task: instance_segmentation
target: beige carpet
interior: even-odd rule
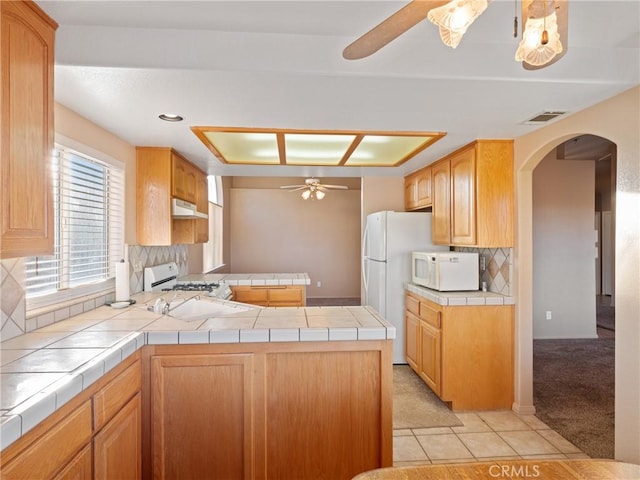
[[[412,428],[420,428],[461,426],[462,424],[455,415],[425,384],[408,365],[394,365],[393,370],[394,382],[393,409],[393,429]]]

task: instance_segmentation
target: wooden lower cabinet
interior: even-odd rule
[[[306,287],[301,285],[277,285],[275,286],[232,286],[233,300],[239,302],[268,307],[300,307],[306,305]]]
[[[420,339],[420,319],[415,315],[409,311],[406,311],[405,316],[405,344],[406,360],[415,372],[419,371],[418,362],[419,362],[421,342]]]
[[[151,357],[152,418],[151,427],[153,462],[153,479],[238,479],[253,478],[253,397],[252,382],[253,356],[249,354],[205,355],[164,355]]]
[[[136,480],[142,478],[141,467],[142,462],[141,439],[141,404],[140,399],[141,371],[140,352],[126,359],[101,379],[78,395],[4,450],[0,456],[0,476],[1,480],[22,479],[49,479],[62,480],[117,479]]]
[[[124,479],[140,479],[142,475],[141,467],[142,463],[141,454],[141,397],[139,392],[134,398],[129,401],[101,431],[96,434],[93,441],[94,447],[94,479],[99,480]]]
[[[84,449],[80,451],[59,474],[55,476],[53,480],[89,480],[93,479],[92,472],[93,459],[92,454],[92,445],[87,445]]]
[[[411,349],[407,347],[407,362],[433,391],[454,410],[477,410],[512,409],[513,398],[513,306],[507,305],[463,306],[441,306],[408,292],[406,305],[419,303],[419,317],[407,309],[406,317],[407,345],[411,341]],[[409,351],[418,353],[409,357]]]
[[[354,342],[297,342],[290,344],[249,344],[149,346],[150,367],[147,381],[150,389],[150,457],[145,461],[151,471],[145,478],[162,479],[306,479],[350,479],[360,472],[392,465],[392,345],[390,341]]]

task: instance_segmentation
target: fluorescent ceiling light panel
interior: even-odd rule
[[[221,162],[231,164],[321,166],[369,166],[390,167],[400,165],[422,151],[446,134],[442,132],[398,132],[299,130],[229,127],[203,127],[191,127],[194,133]]]
[[[398,165],[404,162],[427,147],[440,137],[429,136],[394,136],[366,135],[356,148],[346,164],[349,166],[379,166]]]
[[[209,143],[214,146],[221,156],[225,158],[227,163],[240,164],[258,164],[263,165],[276,164],[280,164],[276,135],[271,133],[216,132],[206,132],[205,135]]]
[[[284,133],[285,140],[286,162],[289,165],[312,165],[335,166],[339,165],[345,154],[356,137],[355,135],[317,134],[304,134]]]

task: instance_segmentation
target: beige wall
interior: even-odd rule
[[[516,298],[516,366],[514,411],[533,412],[532,371],[532,291],[533,236],[532,213],[533,170],[549,151],[562,142],[581,134],[593,134],[609,139],[617,145],[616,241],[615,281],[616,327],[615,453],[615,459],[640,463],[640,297],[640,221],[640,88],[635,88],[517,139],[514,144],[515,155],[517,219],[517,236],[515,252]]]
[[[281,185],[297,184],[305,179],[278,177],[235,177],[230,192],[230,198],[225,200],[225,206],[230,212],[230,270],[235,273],[288,273],[307,272],[311,278],[311,284],[307,289],[307,296],[320,298],[341,297],[360,297],[360,200],[359,179],[321,179],[325,183],[353,184],[348,190],[333,190],[328,192],[323,200],[303,200],[298,192],[291,192],[277,188]]]
[[[60,104],[55,103],[55,126],[56,134],[60,134],[90,148],[107,155],[125,164],[125,177],[126,181],[125,190],[125,231],[124,242],[132,245],[137,243],[136,234],[136,158],[135,147],[76,113]]]
[[[533,338],[596,338],[595,244],[594,215],[595,180],[595,162],[591,160],[556,160],[556,148],[533,171]],[[553,318],[546,320],[546,311],[550,311]]]

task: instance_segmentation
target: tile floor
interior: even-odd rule
[[[486,411],[488,412],[460,413],[456,414],[464,426],[414,429],[394,429],[393,449],[394,453],[394,466],[450,463],[479,462],[500,459],[538,459],[585,458],[589,457],[533,415],[518,415],[511,411]]]

